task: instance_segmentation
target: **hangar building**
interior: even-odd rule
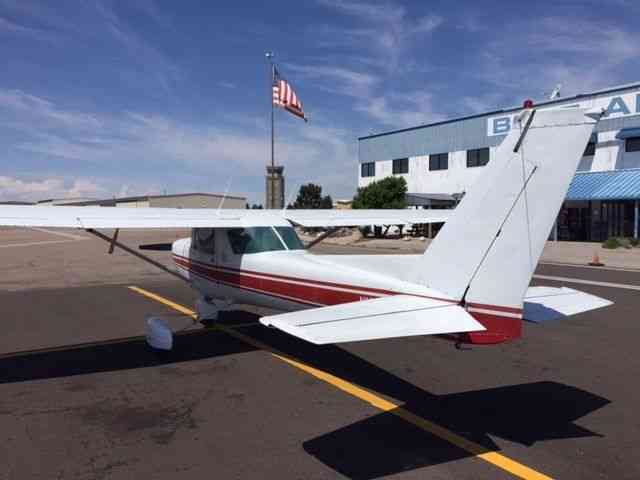
[[[219,208],[222,204],[222,208],[231,209],[244,209],[246,206],[246,198],[239,196],[205,193],[184,193],[182,194],[160,195],[149,195],[115,198],[99,200],[87,199],[49,199],[38,202],[38,205],[94,206],[137,208],[153,207],[160,208]]]
[[[552,236],[560,240],[601,241],[611,236],[638,237],[640,189],[640,82],[568,97],[563,97],[535,104],[540,109],[578,106],[588,108],[604,108],[607,112],[596,128],[585,150],[576,175],[573,180]],[[359,188],[390,175],[404,176],[408,185],[407,201],[410,205],[428,208],[444,208],[453,206],[478,178],[484,166],[493,158],[495,149],[510,130],[516,116],[521,112],[522,107],[515,107],[440,122],[366,136],[359,138]]]

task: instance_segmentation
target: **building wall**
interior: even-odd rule
[[[466,168],[466,150],[449,153],[448,170],[429,171],[429,155],[409,157],[409,174],[395,174],[404,178],[407,182],[408,192],[415,193],[446,193],[451,194],[466,191],[475,181],[482,171],[482,167]],[[363,187],[374,181],[392,175],[392,160],[376,162],[376,176],[360,178],[359,186]],[[490,158],[493,158],[493,149],[490,149]]]
[[[358,164],[358,186],[363,187],[374,181],[392,175],[392,160],[396,158],[409,158],[409,173],[401,175],[407,180],[409,193],[440,193],[453,194],[468,190],[482,172],[483,167],[466,167],[466,153],[468,149],[489,147],[491,160],[496,148],[509,131],[514,118],[522,109],[508,109],[428,126],[412,128],[387,134],[375,135],[359,139],[359,163],[376,162],[375,177],[362,177]],[[538,104],[537,108],[559,108],[575,106],[586,108],[604,108],[608,112],[596,129],[597,139],[595,156],[582,157],[578,171],[599,171],[619,169],[640,168],[640,152],[625,152],[625,141],[616,137],[620,130],[628,128],[640,128],[640,84],[628,87]],[[429,154],[449,152],[449,166],[448,170],[428,171]]]
[[[145,208],[150,206],[150,202],[147,200],[141,200],[137,201],[116,201],[115,207],[127,208]]]
[[[190,195],[188,196],[183,196],[151,197],[148,206],[164,208],[218,208],[222,200],[223,196],[201,195]],[[244,209],[246,206],[246,200],[241,198],[233,197],[226,197],[223,204],[223,208],[230,209]]]

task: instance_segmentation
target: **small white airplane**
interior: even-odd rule
[[[608,300],[567,288],[529,287],[531,278],[590,135],[600,116],[581,109],[538,110],[528,109],[521,114],[516,125],[496,150],[494,157],[454,211],[440,210],[291,210],[133,209],[77,207],[0,206],[0,226],[82,228],[110,242],[110,253],[117,246],[185,280],[200,294],[195,306],[200,320],[214,321],[219,311],[237,303],[265,306],[284,313],[262,317],[260,322],[316,344],[334,343],[418,335],[446,334],[460,343],[493,344],[521,337],[523,319],[555,318],[611,305]],[[447,222],[423,255],[316,255],[304,248],[293,227],[330,227],[441,222]],[[173,271],[118,242],[117,235],[122,228],[192,228],[191,238],[179,239],[169,246],[178,271]],[[156,319],[147,322],[147,342],[155,348],[171,349],[173,335],[164,321]],[[98,229],[116,229],[112,238],[100,233]]]

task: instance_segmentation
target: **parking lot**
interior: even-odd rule
[[[256,321],[262,312],[246,305],[225,313],[218,327],[195,325],[189,313],[195,297],[188,286],[123,253],[107,254],[108,245],[80,231],[0,230],[0,259],[2,270],[0,362],[0,477],[9,479],[246,478],[444,478],[468,479],[487,478],[638,478],[637,446],[640,442],[640,388],[635,380],[640,373],[638,308],[640,304],[640,272],[540,264],[534,284],[577,288],[615,301],[611,307],[544,324],[526,324],[522,340],[500,345],[458,350],[450,342],[434,337],[417,337],[318,347],[262,326]],[[163,315],[179,331],[174,352],[162,354],[148,350],[141,336],[147,314]],[[132,245],[176,239],[185,232],[158,231],[121,234],[122,241]],[[382,253],[386,250],[322,245],[315,252]],[[167,261],[167,252],[156,252],[152,257]]]

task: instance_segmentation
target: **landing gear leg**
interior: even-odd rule
[[[213,299],[210,297],[202,296],[197,299],[195,304],[197,315],[197,321],[206,326],[212,326],[219,318],[220,312],[228,309],[231,304],[229,301]]]

